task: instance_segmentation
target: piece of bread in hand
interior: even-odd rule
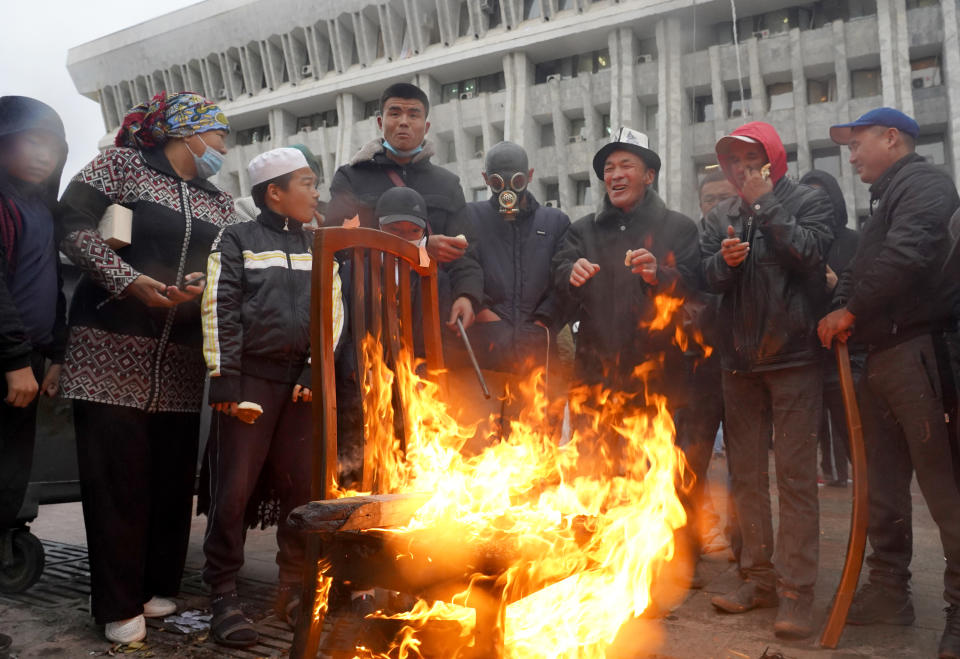
[[[237,407],[236,417],[241,421],[248,424],[253,424],[263,412],[262,406],[254,402],[245,401],[239,403]]]

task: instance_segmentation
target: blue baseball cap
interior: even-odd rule
[[[893,127],[915,139],[919,133],[919,126],[914,119],[898,110],[888,107],[880,107],[866,113],[852,122],[832,126],[829,131],[831,139],[838,144],[849,144],[853,128],[865,126],[876,126]]]

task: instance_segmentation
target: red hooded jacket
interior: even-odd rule
[[[743,125],[732,132],[731,136],[740,136],[752,138],[760,142],[766,152],[771,168],[771,182],[775,184],[787,174],[787,165],[786,152],[779,136],[773,126],[764,122],[755,121]],[[718,154],[718,161],[725,174],[734,186],[738,187],[729,168],[727,154]]]

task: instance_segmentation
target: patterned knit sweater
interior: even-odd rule
[[[220,228],[237,221],[231,196],[203,179],[185,181],[178,177],[161,150],[147,151],[110,147],[75,175],[61,199],[57,214],[61,250],[85,272],[73,296],[69,317],[69,336],[61,387],[62,394],[68,398],[136,408],[150,412],[197,412],[201,408],[205,369],[201,349],[202,343],[199,299],[169,309],[148,307],[134,297],[123,295],[127,286],[143,273],[165,284],[182,286],[186,274],[204,270],[209,249]],[[106,208],[115,202],[133,210],[132,244],[117,250],[110,249],[96,230]]]

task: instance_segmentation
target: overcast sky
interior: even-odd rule
[[[97,153],[96,143],[105,131],[99,105],[77,93],[66,67],[67,52],[70,48],[194,3],[198,0],[167,0],[158,4],[120,0],[36,0],[32,2],[3,2],[3,36],[0,40],[0,95],[22,95],[34,97],[54,107],[63,119],[70,151],[61,186]]]

